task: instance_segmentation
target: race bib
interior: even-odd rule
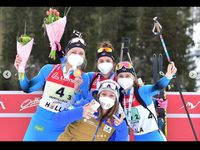
[[[74,93],[74,88],[68,87],[66,87],[66,86],[51,82],[47,82],[46,85],[48,88],[47,93],[49,97],[50,98],[57,99],[55,100],[67,102],[72,100]]]
[[[55,112],[60,112],[67,108],[71,105],[73,99],[74,93],[74,89],[70,87],[64,86],[66,85],[58,84],[53,82],[47,81],[45,87],[42,99],[41,100],[39,105],[44,108],[50,111]]]
[[[135,136],[136,135],[140,135],[154,131],[158,129],[157,123],[154,118],[148,110],[141,105],[139,106],[133,107],[131,110],[132,122],[131,126],[134,131]],[[155,109],[153,105],[153,102],[149,107],[148,105],[148,109],[152,111],[151,112],[155,114]]]
[[[137,108],[131,108],[131,109],[132,123],[136,123],[139,122],[140,118],[140,116]]]

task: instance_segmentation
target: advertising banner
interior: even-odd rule
[[[29,124],[31,118],[36,110],[37,107],[42,96],[42,91],[31,93],[25,93],[21,91],[0,91],[0,141],[22,141],[27,128]],[[180,96],[178,92],[167,92],[168,107],[167,110],[167,141],[194,141],[195,139],[192,130],[190,126],[189,121]],[[199,140],[200,138],[200,93],[190,92],[183,92],[183,95],[193,124]],[[134,140],[132,133],[131,135],[131,139]]]

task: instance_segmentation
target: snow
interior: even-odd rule
[[[189,50],[193,53],[196,51],[200,51],[200,23],[197,23],[195,26],[194,24],[193,31],[194,29],[193,38],[195,45],[192,49]],[[200,65],[199,66],[200,62],[200,56],[198,57],[194,56],[195,61],[197,68],[193,71],[196,71],[198,73],[198,77],[196,78],[197,84],[197,86],[200,86]],[[197,89],[197,92],[200,92],[200,87]]]

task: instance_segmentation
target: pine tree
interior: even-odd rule
[[[177,74],[181,80],[181,85],[185,91],[195,91],[195,80],[189,79],[188,74],[191,69],[196,67],[193,60],[186,57],[190,53],[189,49],[194,45],[192,38],[192,25],[195,23],[191,16],[191,12],[189,7],[72,7],[67,17],[67,24],[64,35],[61,40],[62,49],[65,49],[66,46],[74,29],[75,29],[83,33],[83,37],[87,43],[86,54],[87,61],[88,63],[85,71],[96,71],[96,52],[100,43],[104,40],[109,40],[113,45],[115,49],[116,61],[119,61],[122,37],[129,37],[131,40],[130,47],[130,52],[136,72],[147,84],[152,83],[152,57],[153,53],[162,53],[164,57],[164,68],[167,69],[167,61],[159,37],[153,35],[152,31],[153,25],[153,17],[158,16],[160,22],[163,28],[163,36],[171,58],[175,63],[178,69]],[[4,68],[14,68],[13,65],[16,54],[16,35],[24,33],[24,23],[26,20],[27,26],[27,33],[33,33],[35,41],[31,54],[31,58],[27,64],[27,73],[30,78],[36,75],[42,66],[48,63],[60,63],[58,57],[55,62],[48,58],[50,51],[49,41],[47,35],[44,36],[43,20],[49,7],[1,7],[3,14],[1,18],[2,26],[2,51]],[[17,79],[13,78],[12,81],[6,81],[2,79],[0,87],[2,89],[20,89],[18,83]],[[54,7],[63,15],[65,7]],[[126,56],[123,60],[129,60]],[[12,71],[16,73],[16,69]]]

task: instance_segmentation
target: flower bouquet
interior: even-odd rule
[[[66,16],[62,17],[60,17],[60,13],[55,9],[50,8],[46,13],[47,17],[45,17],[44,22],[44,23],[46,30],[50,43],[51,51],[49,55],[50,58],[55,60],[56,58],[56,50],[59,50],[60,52],[61,48],[60,41],[65,29],[66,23],[67,21]]]
[[[21,35],[21,36],[17,38],[17,53],[22,59],[22,61],[20,65],[18,70],[19,76],[18,75],[19,80],[23,80],[24,78],[25,70],[25,66],[30,55],[32,48],[34,40],[34,38],[32,38],[32,37],[25,34]]]

